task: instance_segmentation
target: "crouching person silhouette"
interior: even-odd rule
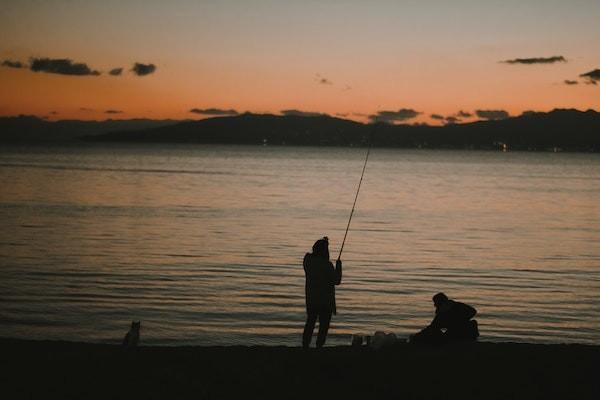
[[[475,341],[479,335],[477,321],[472,319],[477,313],[476,309],[466,304],[449,299],[444,293],[438,293],[433,297],[433,301],[435,308],[435,316],[431,323],[425,328],[416,334],[410,336],[410,342],[418,344],[432,344],[437,345],[451,343]]]
[[[316,344],[316,348],[321,348],[325,343],[332,315],[336,313],[335,290],[335,285],[341,284],[342,274],[342,262],[338,258],[335,268],[329,259],[328,238],[325,237],[316,241],[312,248],[312,253],[307,253],[304,258],[303,265],[306,278],[305,290],[307,318],[303,333],[303,337],[302,344],[304,349],[309,348],[317,318],[319,321],[319,327]]]

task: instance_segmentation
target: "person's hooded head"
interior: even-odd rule
[[[312,248],[312,254],[317,257],[323,258],[327,260],[329,260],[328,237],[325,236],[315,242]]]
[[[448,298],[444,293],[440,292],[433,296],[433,302],[436,309],[440,309],[442,307],[447,303],[449,299]]]

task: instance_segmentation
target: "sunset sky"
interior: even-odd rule
[[[405,1],[310,1],[240,0],[202,1],[106,0],[100,1],[34,0],[3,0],[0,9],[0,112],[2,116],[28,114],[58,119],[153,118],[202,118],[213,114],[189,112],[210,109],[276,113],[288,109],[325,113],[360,120],[381,111],[414,110],[420,114],[406,121],[437,123],[432,113],[444,118],[455,115],[461,110],[473,115],[478,110],[504,110],[515,116],[526,110],[547,111],[554,108],[600,109],[600,78],[597,73],[587,77],[582,75],[600,69],[600,0]],[[55,62],[64,58],[89,67],[63,68]],[[131,70],[139,62],[138,74]]]

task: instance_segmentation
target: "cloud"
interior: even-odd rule
[[[145,64],[136,62],[132,68],[131,71],[138,76],[143,76],[151,74],[155,72],[157,67],[153,64]]]
[[[446,123],[449,124],[454,124],[462,121],[458,118],[454,116],[449,116],[445,118]]]
[[[417,116],[422,113],[411,109],[406,109],[404,108],[397,111],[380,111],[373,115],[369,115],[369,119],[373,122],[379,122],[390,123],[399,122],[411,119]]]
[[[18,69],[27,67],[20,61],[4,60],[1,65],[7,67],[14,68],[18,68]]]
[[[475,112],[478,117],[483,119],[490,120],[497,120],[504,119],[509,117],[509,113],[507,111],[503,110],[476,110]]]
[[[577,85],[579,82],[575,80],[564,80],[564,84],[569,85]]]
[[[100,72],[96,70],[92,70],[86,63],[76,63],[69,59],[32,58],[31,61],[30,70],[36,72],[42,72],[66,75],[85,76],[96,76],[100,75]]]
[[[120,110],[116,110],[110,109],[103,112],[106,114],[120,114],[124,112]]]
[[[544,57],[522,58],[517,58],[515,59],[502,61],[503,63],[512,64],[524,64],[528,65],[535,64],[551,64],[559,62],[567,62],[566,58],[562,56],[553,56],[549,57]]]
[[[52,115],[56,115],[59,113],[56,111],[50,111],[50,114]]]
[[[580,75],[579,76],[585,79],[587,84],[597,84],[600,80],[600,69],[596,69]]]
[[[462,110],[460,110],[456,115],[457,117],[464,118],[468,118],[472,117],[472,114],[468,112],[466,112]]]
[[[236,110],[232,109],[226,110],[228,109],[220,109],[214,108],[202,109],[194,108],[189,110],[189,112],[204,115],[220,116],[237,115],[239,114]]]
[[[437,120],[444,120],[445,118],[444,116],[437,114],[432,114],[431,113],[430,118]]]
[[[320,113],[314,112],[310,112],[302,111],[294,109],[287,109],[289,110],[284,110],[280,111],[282,115],[287,116],[311,117],[326,116],[327,114]]]
[[[119,68],[114,68],[109,71],[109,74],[113,76],[120,76],[122,74],[123,70],[123,68]]]
[[[348,117],[349,114],[347,113],[336,113],[335,115],[339,117]]]
[[[80,111],[89,112],[95,111],[93,109],[84,107],[80,107]]]

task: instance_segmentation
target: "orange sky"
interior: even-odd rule
[[[286,3],[270,1],[193,2],[184,0],[170,3],[129,1],[74,2],[50,0],[46,2],[8,1],[4,12],[0,14],[0,61],[9,60],[28,63],[31,57],[68,58],[102,72],[101,76],[75,76],[31,71],[27,68],[0,67],[0,115],[32,114],[56,119],[73,118],[90,119],[146,117],[151,118],[200,118],[188,111],[192,108],[216,108],[275,113],[287,108],[343,115],[359,120],[380,110],[414,109],[422,114],[408,122],[431,122],[430,113],[448,116],[460,110],[501,109],[514,115],[526,110],[548,110],[558,108],[600,109],[600,85],[585,84],[579,75],[600,67],[600,3],[593,1],[557,2],[553,1],[455,2],[430,1],[412,2],[375,1],[368,5],[359,1]],[[517,58],[558,56],[564,56],[567,61],[550,64],[506,64],[499,61]],[[129,71],[134,62],[156,64],[156,73],[138,77]],[[107,71],[117,66],[125,69],[122,76],[108,76]],[[566,79],[580,81],[578,85],[564,85]],[[118,114],[105,114],[108,109],[123,111]]]

